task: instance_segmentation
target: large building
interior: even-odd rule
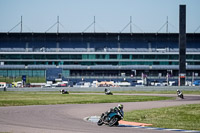
[[[0,33],[0,78],[6,78],[8,77],[13,78],[20,77],[25,74],[28,77],[43,77],[48,80],[54,80],[55,78],[72,79],[119,79],[121,78],[132,79],[136,77],[141,77],[142,73],[151,78],[165,77],[169,75],[174,77],[178,76],[179,62],[179,47],[178,45],[179,33]],[[194,74],[197,78],[200,74],[200,33],[187,33],[186,56],[186,73],[187,77],[192,77]]]

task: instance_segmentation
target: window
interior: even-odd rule
[[[47,57],[44,55],[33,55],[34,59],[45,59]]]
[[[111,59],[117,59],[117,55],[112,55],[111,53],[110,58]]]
[[[46,55],[46,59],[57,59],[57,55]]]
[[[32,55],[21,55],[22,59],[33,59]]]
[[[177,60],[179,56],[177,55],[169,55],[169,59],[176,60]]]
[[[129,55],[122,55],[122,59],[130,59]]]

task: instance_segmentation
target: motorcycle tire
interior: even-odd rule
[[[104,123],[102,119],[100,119],[97,123],[98,126],[104,125],[102,124]]]
[[[119,122],[117,122],[116,121],[115,126],[118,126],[119,124]]]
[[[115,117],[114,117],[109,121],[108,125],[111,127],[115,125],[119,120],[119,118]]]
[[[184,99],[183,95],[179,96],[183,99]]]

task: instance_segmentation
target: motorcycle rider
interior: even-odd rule
[[[118,112],[123,116],[124,116],[123,105],[122,104],[118,104],[118,106],[113,108],[115,109],[114,110]]]
[[[117,104],[119,105],[115,107],[110,109],[110,110],[105,112],[105,114],[104,118],[107,117],[108,114],[112,112],[118,112],[122,115],[120,116],[124,116],[123,105],[121,104]]]
[[[177,95],[179,95],[183,93],[181,91],[177,89]]]
[[[183,99],[184,99],[182,91],[181,91],[177,89],[177,96]]]
[[[60,90],[61,94],[68,94],[68,91],[64,89],[62,89]]]
[[[105,94],[111,94],[111,93],[110,89],[105,88],[104,92],[105,90]]]
[[[105,94],[108,90],[106,87],[104,91],[105,91]]]

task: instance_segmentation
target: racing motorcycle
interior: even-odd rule
[[[105,94],[108,95],[113,95],[113,94],[109,89],[105,89]]]
[[[66,90],[62,89],[60,90],[61,94],[68,94],[70,93]]]
[[[110,127],[114,126],[118,126],[119,124],[118,120],[119,121],[123,119],[123,113],[122,113],[119,111],[113,111],[115,112],[111,112],[106,115],[107,114],[103,113],[102,114],[98,122],[97,123],[98,126],[100,126],[104,124],[111,126]]]
[[[184,99],[183,93],[181,91],[177,90],[177,96],[181,98],[182,99]]]

